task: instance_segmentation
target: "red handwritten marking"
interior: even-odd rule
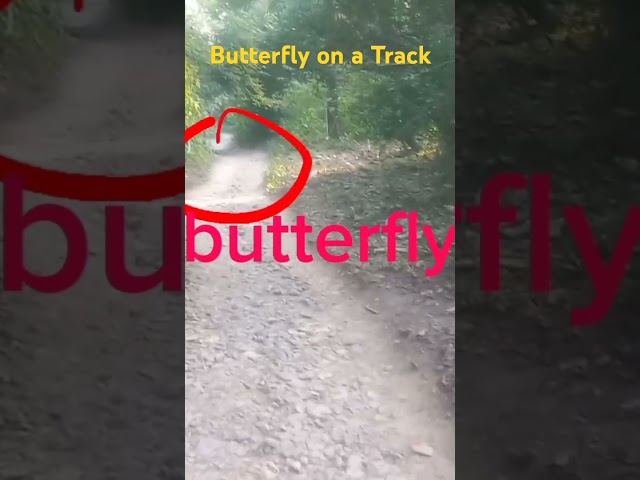
[[[185,168],[181,167],[160,173],[136,176],[116,177],[70,173],[46,169],[26,164],[0,154],[0,182],[10,176],[20,176],[23,180],[25,190],[54,197],[74,200],[102,202],[125,202],[148,201],[173,197],[184,193],[184,178]]]
[[[247,212],[235,213],[204,210],[185,204],[185,214],[194,214],[197,219],[212,223],[225,224],[248,224],[258,222],[275,216],[293,204],[303,191],[309,179],[312,168],[312,155],[305,145],[292,134],[278,125],[254,113],[237,108],[230,108],[222,113],[216,134],[216,142],[220,144],[223,124],[229,113],[236,113],[248,117],[266,126],[284,138],[295,147],[301,156],[303,162],[301,170],[295,182],[282,198],[270,205],[261,209]],[[207,129],[213,127],[215,123],[215,118],[209,117],[202,120],[185,131],[185,144]]]
[[[184,181],[185,167],[179,167],[168,171],[152,174],[122,177],[61,172],[38,167],[21,162],[0,154],[0,182],[10,176],[18,176],[23,178],[25,190],[53,197],[84,201],[107,202],[124,202],[149,201],[173,197],[184,193]],[[185,212],[193,214],[199,219],[213,223],[254,223],[274,216],[290,206],[301,194],[310,176],[312,165],[312,156],[304,144],[289,132],[276,124],[253,113],[232,107],[222,114],[216,135],[216,142],[220,143],[223,123],[229,113],[236,113],[251,118],[273,130],[292,144],[302,156],[303,162],[301,171],[295,183],[282,198],[265,208],[249,212],[237,213],[210,211],[196,208],[185,204]],[[185,144],[206,130],[215,126],[217,122],[214,117],[208,117],[198,122],[185,130]]]

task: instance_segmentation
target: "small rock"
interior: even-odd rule
[[[432,457],[434,453],[434,448],[429,445],[425,443],[418,443],[411,446],[413,452],[419,455],[428,457]]]
[[[330,408],[324,405],[315,405],[307,407],[307,411],[310,416],[317,419],[321,419],[330,416],[332,412]]]
[[[302,469],[302,464],[298,461],[291,459],[287,459],[287,465],[290,471],[294,472],[295,473],[301,473]]]
[[[348,457],[346,471],[347,475],[351,478],[364,478],[363,462],[361,457],[357,455],[352,455]]]
[[[272,462],[268,462],[263,468],[263,473],[265,478],[271,480],[269,479],[273,479],[277,478],[279,472],[279,468]]]
[[[581,373],[587,370],[589,366],[589,360],[583,357],[577,357],[579,358],[574,358],[564,362],[560,364],[560,370],[564,372],[571,373]]]
[[[621,404],[621,408],[625,413],[640,414],[640,398],[636,399],[633,399],[625,402]]]

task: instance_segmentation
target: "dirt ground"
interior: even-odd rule
[[[499,293],[480,292],[479,248],[481,237],[476,225],[458,228],[456,267],[457,454],[460,460],[456,473],[463,478],[488,479],[640,479],[640,459],[637,448],[638,416],[638,337],[637,267],[631,266],[614,309],[599,325],[579,328],[571,325],[571,309],[589,305],[593,300],[592,284],[562,214],[562,206],[575,205],[584,207],[606,258],[610,258],[611,240],[617,240],[629,207],[637,203],[637,113],[632,111],[631,96],[611,95],[616,89],[614,63],[608,60],[606,47],[590,29],[583,33],[578,22],[564,35],[534,35],[530,41],[501,42],[493,31],[507,23],[499,15],[488,12],[485,19],[479,14],[473,19],[481,33],[459,44],[456,70],[457,134],[456,194],[461,205],[477,204],[481,190],[492,176],[505,172],[553,174],[553,291],[548,294],[531,293],[530,242],[531,200],[506,195],[504,202],[519,207],[521,223],[503,228],[503,290]]]
[[[85,479],[90,478],[179,478],[183,471],[182,456],[173,457],[182,440],[172,446],[170,432],[182,431],[183,414],[175,409],[176,396],[182,398],[184,388],[178,372],[175,384],[167,383],[166,372],[182,370],[183,348],[173,339],[183,337],[182,321],[183,293],[128,296],[113,290],[105,275],[105,247],[104,204],[54,200],[70,208],[82,219],[89,238],[90,259],[84,276],[73,289],[53,296],[27,290],[20,293],[2,292],[0,336],[0,422],[3,432],[0,449],[3,478]],[[0,151],[23,161],[63,171],[120,175],[155,172],[183,164],[184,148],[173,133],[183,128],[183,99],[177,94],[173,105],[167,96],[159,103],[157,91],[181,91],[183,79],[183,32],[131,32],[120,37],[71,44],[57,75],[50,73],[47,95],[40,90],[22,93],[29,108],[0,124]],[[156,239],[144,235],[161,232],[157,204],[127,204],[128,240],[139,273],[158,267],[162,254]],[[46,274],[57,271],[66,252],[65,239],[53,224],[38,223],[25,233],[25,266],[35,273]],[[43,196],[24,192],[24,210],[50,200]],[[139,456],[140,445],[147,445],[146,454]],[[166,345],[159,353],[157,345]]]
[[[185,292],[155,305],[156,315],[149,315],[155,296],[128,298],[110,289],[104,274],[104,205],[61,201],[84,219],[92,254],[85,276],[72,291],[50,297],[31,292],[4,294],[0,309],[3,320],[0,351],[8,360],[0,369],[3,393],[0,402],[3,433],[0,458],[10,478],[87,478],[88,472],[102,471],[102,478],[181,478],[182,458],[172,457],[176,447],[165,439],[180,426],[174,407],[184,385],[164,385],[157,372],[185,368],[185,462],[187,478],[218,479],[277,478],[454,479],[454,432],[451,408],[439,390],[440,379],[427,349],[409,349],[397,326],[397,316],[410,322],[426,314],[407,292],[358,288],[323,262],[278,264],[268,255],[272,248],[265,233],[265,262],[237,264],[224,257],[211,264],[187,264]],[[183,75],[167,75],[168,68],[182,72],[182,34],[158,36],[142,32],[115,39],[78,44],[63,64],[52,100],[0,125],[1,152],[48,168],[114,174],[160,171],[182,163],[184,147],[173,142],[175,129],[182,129],[182,100],[158,102],[157,91],[177,91]],[[268,201],[263,193],[267,159],[256,152],[245,152],[219,158],[208,182],[188,192],[188,201],[209,207],[245,210]],[[60,234],[48,225],[38,225],[27,233],[28,268],[40,273],[56,271],[64,254]],[[139,249],[135,263],[152,267],[162,258],[157,243],[145,238],[142,231],[159,231],[157,205],[133,204],[128,207],[132,240]],[[135,458],[120,441],[126,433],[137,445],[150,445],[144,458]],[[25,209],[44,201],[43,197],[25,193]],[[241,250],[248,248],[251,227],[241,227]],[[185,308],[185,330],[174,319]],[[174,340],[185,336],[185,356]],[[115,467],[110,463],[115,454],[123,460]],[[167,345],[160,351],[144,346],[149,345]],[[291,221],[292,213],[285,213],[284,223]]]
[[[392,316],[409,314],[405,298],[356,287],[321,260],[306,264],[295,260],[295,238],[284,240],[282,251],[293,258],[289,263],[275,262],[268,221],[263,222],[263,262],[234,263],[228,256],[230,228],[218,226],[224,243],[222,258],[210,264],[187,264],[186,289],[187,479],[224,478],[395,479],[454,478],[454,423],[440,392],[434,369],[416,365],[417,357],[402,348]],[[217,158],[210,181],[187,193],[187,203],[219,210],[246,211],[264,206],[273,201],[264,195],[267,155],[257,151],[240,151]],[[239,227],[239,251],[247,253],[255,247],[253,226]],[[205,254],[213,247],[209,235],[203,234],[197,240],[197,250]],[[295,213],[285,211],[282,223],[292,225]]]

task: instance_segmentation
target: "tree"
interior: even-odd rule
[[[306,86],[324,97],[324,132],[316,132],[332,140],[348,137],[371,137],[391,141],[398,140],[416,149],[426,135],[437,131],[441,142],[453,149],[454,115],[454,4],[450,0],[320,0],[305,2],[297,0],[235,0],[222,3],[211,0],[200,0],[215,26],[215,44],[230,50],[253,47],[260,50],[277,51],[284,45],[295,45],[298,50],[311,52],[310,59],[304,71],[289,65],[225,65],[218,68],[207,68],[201,79],[203,87],[212,96],[228,96],[230,102],[268,116],[275,121],[290,119],[292,124],[306,123],[302,106],[299,112],[291,112],[291,101],[286,112],[281,108],[286,97]],[[422,45],[433,51],[434,66],[395,66],[375,65],[371,45],[385,45],[391,50],[410,51]],[[315,59],[319,51],[344,53],[346,63],[337,65],[322,65]],[[366,58],[363,65],[355,65],[350,62],[352,51],[362,51]]]

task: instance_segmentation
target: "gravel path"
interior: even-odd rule
[[[90,256],[83,278],[70,290],[54,295],[27,290],[19,293],[0,291],[0,478],[22,478],[55,480],[184,478],[183,439],[174,433],[183,429],[183,410],[178,408],[185,391],[181,373],[184,350],[179,340],[183,334],[184,292],[149,292],[137,295],[121,294],[110,285],[105,274],[105,203],[59,200],[24,192],[24,211],[50,201],[72,209],[82,220],[88,235]],[[52,101],[0,125],[0,151],[32,164],[65,171],[119,175],[161,171],[184,163],[184,147],[176,135],[183,127],[183,100],[180,94],[183,84],[183,31],[130,32],[118,38],[78,42],[70,50],[59,78],[51,77]],[[131,203],[126,205],[129,264],[138,273],[152,273],[162,262],[160,204],[180,204],[180,198],[154,203]],[[59,270],[67,253],[66,241],[56,225],[40,221],[25,232],[26,267],[36,274],[52,274]],[[177,92],[173,99],[166,95],[159,102],[159,92]],[[4,207],[3,188],[0,184],[0,207]],[[0,258],[0,277],[4,269],[4,258]],[[0,236],[0,249],[4,249],[4,238]]]
[[[225,257],[211,264],[188,264],[186,273],[185,364],[185,466],[188,479],[224,480],[276,479],[453,479],[453,423],[441,409],[433,385],[400,356],[380,319],[365,309],[371,299],[342,282],[327,264],[274,263],[267,254],[263,263],[236,264]],[[3,296],[0,352],[12,361],[1,369],[0,422],[3,428],[0,459],[10,478],[182,478],[182,457],[173,456],[182,441],[172,433],[181,429],[182,418],[175,413],[175,400],[182,397],[182,384],[167,384],[161,372],[179,372],[184,358],[174,339],[183,335],[181,322],[174,322],[182,307],[182,294],[126,296],[110,289],[104,271],[104,205],[62,201],[82,218],[89,234],[91,258],[83,279],[72,291],[53,296],[31,292]],[[163,170],[183,159],[183,145],[176,145],[171,132],[182,128],[180,101],[159,103],[156,90],[176,88],[183,77],[166,75],[165,69],[182,69],[181,32],[172,37],[141,34],[118,40],[83,45],[69,58],[53,102],[9,124],[1,125],[0,144],[3,152],[51,168],[118,175]],[[268,201],[262,194],[266,159],[257,153],[241,152],[218,160],[210,182],[188,194],[190,203],[245,211]],[[155,238],[152,243],[142,234],[160,232],[158,205],[131,204],[126,213],[137,261],[154,269],[161,255]],[[28,266],[41,273],[55,272],[65,251],[55,226],[41,224],[27,234]],[[48,200],[40,195],[25,194],[25,209]],[[245,250],[252,227],[242,227],[241,249]],[[146,454],[139,457],[131,446],[148,445]],[[270,237],[265,234],[264,252],[271,252]],[[293,253],[295,244],[286,243],[283,251]],[[198,250],[207,248],[206,238],[199,239]],[[145,128],[149,117],[158,120]],[[413,445],[427,455],[412,452]]]
[[[295,237],[284,236],[282,252],[291,256],[289,264],[274,261],[271,235],[263,231],[264,262],[234,263],[229,257],[229,227],[217,225],[224,243],[222,256],[212,263],[188,263],[186,277],[186,479],[375,479],[454,479],[454,445],[453,422],[445,415],[427,381],[401,359],[379,319],[367,310],[367,292],[358,292],[343,283],[330,266],[320,261],[303,264],[295,259]],[[217,159],[210,181],[187,194],[187,203],[220,210],[247,211],[269,204],[262,192],[267,159],[260,152],[237,152]],[[253,226],[239,226],[240,251],[246,253],[253,249]],[[210,235],[200,234],[196,241],[198,253],[207,253],[212,247]],[[283,224],[292,225],[292,215],[284,214]]]

